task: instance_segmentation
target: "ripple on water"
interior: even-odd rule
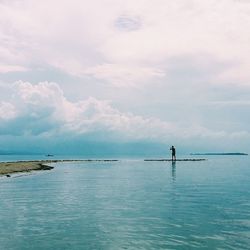
[[[174,171],[169,163],[148,163],[137,161],[123,161],[114,163],[93,163],[58,164],[54,171],[49,174],[37,174],[20,178],[1,178],[0,183],[0,244],[4,250],[52,249],[81,249],[84,245],[88,249],[248,249],[250,244],[250,209],[249,196],[250,182],[246,182],[246,176],[250,176],[248,163],[235,167],[233,163],[227,161],[223,164],[212,166],[217,162],[212,162],[176,164]],[[225,167],[230,168],[226,172]]]

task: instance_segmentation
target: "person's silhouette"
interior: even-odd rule
[[[171,146],[170,150],[172,151],[172,161],[176,161],[176,150],[174,146]]]

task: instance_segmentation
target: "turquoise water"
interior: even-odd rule
[[[208,161],[200,162],[178,162],[174,165],[170,162],[145,162],[141,160],[122,160],[118,162],[62,163],[55,164],[55,170],[38,172],[22,176],[15,175],[10,178],[0,177],[0,250],[79,249],[249,249],[250,243],[250,161],[248,157],[236,157],[210,157]]]

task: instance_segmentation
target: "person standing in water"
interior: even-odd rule
[[[176,161],[176,150],[174,146],[171,146],[170,150],[172,151],[172,161]]]

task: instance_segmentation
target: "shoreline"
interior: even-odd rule
[[[38,161],[19,161],[17,162],[1,162],[0,165],[0,176],[3,176],[10,177],[10,174],[21,173],[26,172],[37,171],[48,170],[52,170],[54,167],[47,165],[46,166],[46,162]],[[47,164],[49,163],[48,161]]]
[[[51,160],[23,161],[0,162],[0,176],[5,176],[10,177],[10,174],[27,172],[36,171],[51,170],[55,168],[46,164],[48,164],[62,162],[108,162],[119,161],[117,160],[107,160],[105,159],[101,160],[97,160],[87,159],[85,160]]]
[[[36,160],[18,161],[0,162],[0,177],[3,176],[10,177],[11,174],[27,172],[36,171],[51,170],[55,168],[49,165],[49,164],[53,163],[74,162],[116,162],[120,160],[114,159],[61,159],[63,160],[57,159],[52,159],[50,160]],[[207,159],[194,158],[192,159],[176,159],[176,161],[204,161]],[[144,161],[173,161],[170,159],[144,159]]]
[[[174,160],[170,159],[144,159],[144,161],[165,161],[169,162],[184,161],[205,161],[208,159],[192,158],[194,159],[187,158],[189,159],[178,159]]]

